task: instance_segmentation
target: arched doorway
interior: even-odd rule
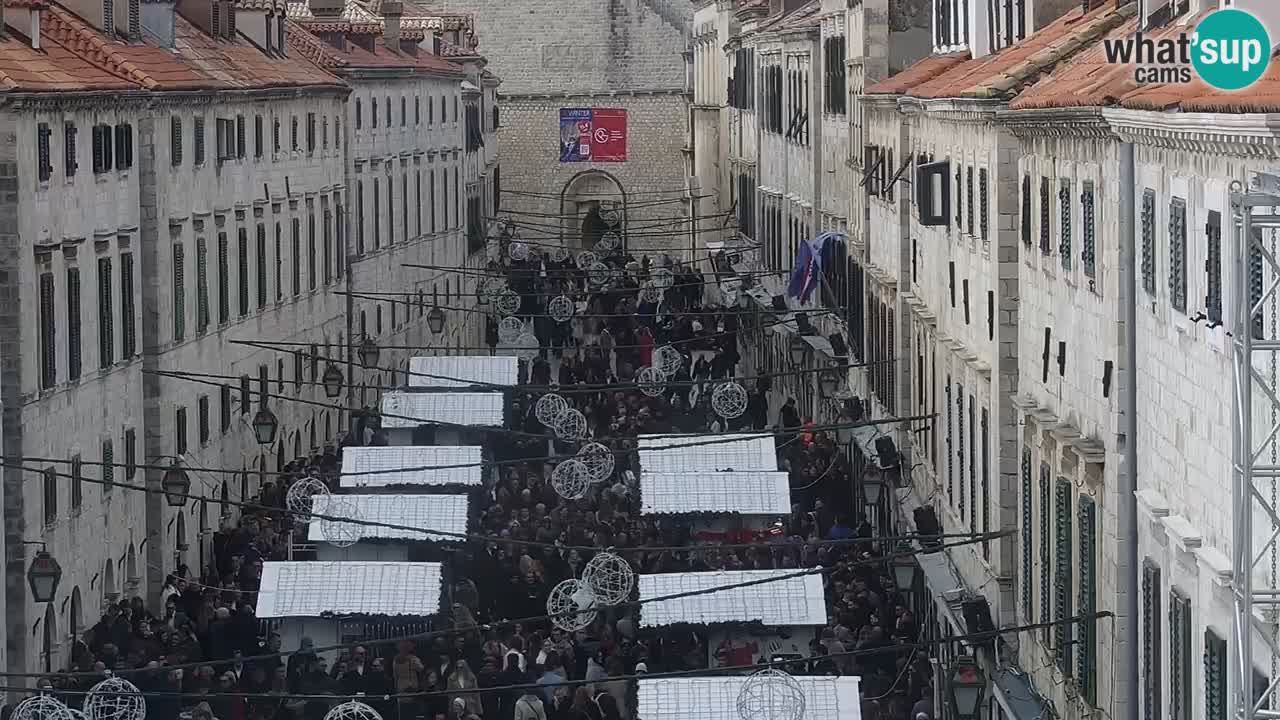
[[[138,572],[137,561],[137,551],[131,543],[127,551],[126,568],[126,591],[131,595],[135,593],[141,579]]]
[[[50,673],[54,671],[57,660],[57,632],[56,613],[54,609],[54,602],[48,602],[46,606],[42,627],[43,632],[42,645],[42,655],[44,672]]]
[[[561,244],[567,247],[583,250],[590,250],[612,226],[602,218],[601,211],[612,209],[618,211],[620,216],[616,227],[621,237],[622,249],[626,247],[626,225],[628,202],[627,194],[619,180],[608,172],[596,169],[589,169],[576,174],[566,183],[561,192],[560,206],[561,224]]]
[[[116,565],[114,560],[108,559],[105,563],[103,574],[101,610],[105,610],[106,606],[117,599],[119,591],[116,582]]]
[[[174,548],[175,568],[186,564],[186,551],[189,547],[186,534],[187,530],[185,516],[185,511],[179,510],[176,518],[175,541]]]
[[[83,628],[82,605],[81,593],[78,587],[74,587],[70,602],[69,627],[69,635],[73,645],[79,639]]]

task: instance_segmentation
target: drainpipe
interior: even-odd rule
[[[1136,500],[1137,486],[1137,336],[1135,206],[1135,167],[1134,144],[1121,143],[1119,157],[1119,186],[1121,190],[1119,215],[1120,289],[1121,320],[1124,334],[1124,362],[1121,373],[1124,378],[1121,411],[1121,442],[1122,462],[1117,481],[1118,487],[1117,510],[1118,522],[1117,535],[1124,553],[1117,584],[1118,595],[1123,598],[1121,622],[1123,641],[1113,642],[1113,652],[1119,652],[1121,657],[1113,658],[1113,667],[1122,668],[1124,683],[1128,685],[1129,712],[1119,711],[1116,717],[1135,716],[1137,707],[1136,696],[1139,688],[1138,647],[1138,628],[1139,606],[1136,578],[1140,570],[1138,545],[1139,541]]]

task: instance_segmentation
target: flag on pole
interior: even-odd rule
[[[801,242],[787,289],[787,294],[801,303],[807,303],[813,292],[821,284],[822,262],[822,255],[827,243],[834,240],[842,241],[847,236],[837,231],[828,231],[820,234],[811,241],[805,240]]]

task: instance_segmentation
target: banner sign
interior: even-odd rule
[[[559,150],[561,162],[625,162],[627,158],[627,118],[625,109],[593,108],[561,108],[560,113],[560,139]]]

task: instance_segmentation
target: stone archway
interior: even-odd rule
[[[624,252],[627,246],[626,230],[627,222],[628,196],[620,181],[610,173],[596,169],[589,169],[577,173],[567,181],[561,192],[560,208],[561,226],[560,240],[562,245],[573,250],[591,250],[607,228],[600,215],[602,207],[613,207],[621,211],[621,221],[618,225]]]

